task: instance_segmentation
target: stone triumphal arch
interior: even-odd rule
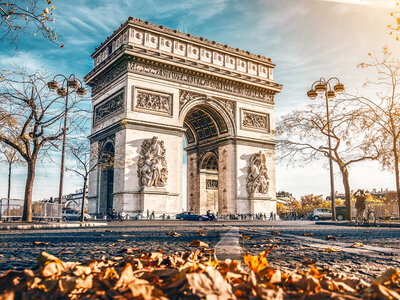
[[[270,59],[201,38],[139,20],[130,18],[92,53],[94,68],[85,78],[86,83],[92,87],[93,113],[91,141],[91,152],[97,158],[91,163],[100,165],[90,176],[88,200],[88,211],[94,213],[104,213],[110,208],[133,215],[144,214],[148,211],[157,214],[173,214],[182,211],[183,139],[187,141],[187,208],[193,212],[204,213],[208,210],[217,211],[221,214],[234,213],[268,213],[276,211],[275,184],[275,162],[273,120],[274,96],[283,87],[273,81],[273,64]],[[101,161],[105,155],[113,157],[113,165],[102,166]]]

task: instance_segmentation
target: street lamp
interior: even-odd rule
[[[334,99],[337,93],[342,93],[345,89],[343,84],[342,84],[337,77],[333,77],[327,80],[323,78],[313,83],[310,90],[307,92],[307,96],[312,100],[316,99],[319,94],[325,93],[325,94],[327,121],[328,139],[329,153],[330,175],[331,194],[332,210],[332,220],[336,221],[335,200],[335,194],[333,172],[332,156],[331,139],[330,135],[331,131],[330,128],[329,107],[328,100]],[[332,82],[337,82],[333,87]]]
[[[61,97],[65,97],[64,121],[63,132],[62,148],[61,167],[60,172],[59,195],[59,204],[63,205],[62,204],[63,182],[64,175],[65,155],[66,138],[67,124],[68,102],[68,98],[70,94],[76,93],[80,97],[86,96],[87,90],[82,87],[82,83],[73,73],[68,77],[61,74],[58,74],[54,76],[53,80],[47,83],[49,90],[54,91]],[[59,81],[55,80],[59,78]]]

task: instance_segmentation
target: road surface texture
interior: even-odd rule
[[[65,261],[83,261],[104,256],[126,256],[126,249],[135,248],[151,251],[161,249],[167,254],[183,251],[191,251],[195,249],[189,245],[192,240],[199,240],[216,249],[217,258],[223,259],[228,258],[241,259],[246,251],[254,255],[270,248],[269,261],[272,266],[287,271],[296,268],[305,268],[311,263],[318,267],[331,269],[347,274],[369,279],[376,277],[389,267],[400,268],[400,228],[376,228],[315,225],[313,221],[220,221],[212,222],[178,221],[126,221],[122,222],[111,222],[107,227],[95,228],[77,228],[4,231],[0,233],[0,275],[11,268],[20,269],[35,267],[37,257],[42,250],[55,255]],[[167,234],[173,230],[181,235],[174,237]],[[198,230],[204,231],[206,236],[199,236]]]

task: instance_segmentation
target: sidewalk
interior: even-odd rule
[[[35,222],[30,223],[22,222],[5,222],[0,224],[0,230],[17,230],[40,229],[63,228],[69,228],[92,227],[98,227],[107,226],[107,222],[83,222],[85,223],[77,222],[39,222],[41,223]]]
[[[335,221],[337,222],[329,221],[316,221],[315,224],[318,225],[326,225],[333,226],[331,225],[338,226],[358,226],[354,223],[356,222],[344,221]],[[383,227],[396,228],[400,228],[400,223],[398,222],[377,222],[376,225],[376,227]]]

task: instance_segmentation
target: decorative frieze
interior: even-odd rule
[[[206,189],[216,189],[217,191],[218,187],[218,180],[210,179],[206,179]]]
[[[222,80],[207,78],[200,73],[193,75],[180,71],[170,70],[168,65],[161,67],[135,61],[127,62],[129,71],[170,80],[173,81],[187,84],[197,86],[208,89],[241,96],[257,100],[269,102],[273,102],[273,95],[265,91],[250,87],[245,87],[233,81],[229,82],[223,82]]]
[[[246,110],[242,110],[242,127],[246,129],[246,128],[260,131],[270,132],[270,121],[269,114],[267,114],[256,112]]]
[[[236,106],[234,101],[227,100],[219,98],[212,98],[216,101],[227,110],[227,111],[230,115],[233,121],[234,119],[235,121],[235,106]]]
[[[246,187],[249,194],[254,195],[255,193],[266,194],[268,193],[269,187],[270,179],[268,175],[268,170],[266,166],[266,155],[260,151],[260,152],[256,153],[251,156],[248,171],[247,179],[247,183]]]
[[[172,115],[172,99],[173,99],[171,94],[167,94],[156,92],[139,89],[136,89],[136,108],[148,110],[158,112],[169,115]]]
[[[165,187],[166,185],[168,174],[166,156],[166,149],[163,141],[158,140],[158,137],[154,136],[152,139],[144,140],[141,147],[138,164],[138,169],[139,185],[142,187]]]
[[[183,106],[189,102],[193,101],[193,100],[201,98],[205,98],[206,96],[202,94],[199,94],[187,91],[180,90],[179,101],[179,106],[180,112],[183,107]]]
[[[122,90],[113,95],[106,99],[101,103],[95,106],[94,109],[94,124],[95,126],[101,121],[123,110],[124,102],[124,91],[122,88]]]

